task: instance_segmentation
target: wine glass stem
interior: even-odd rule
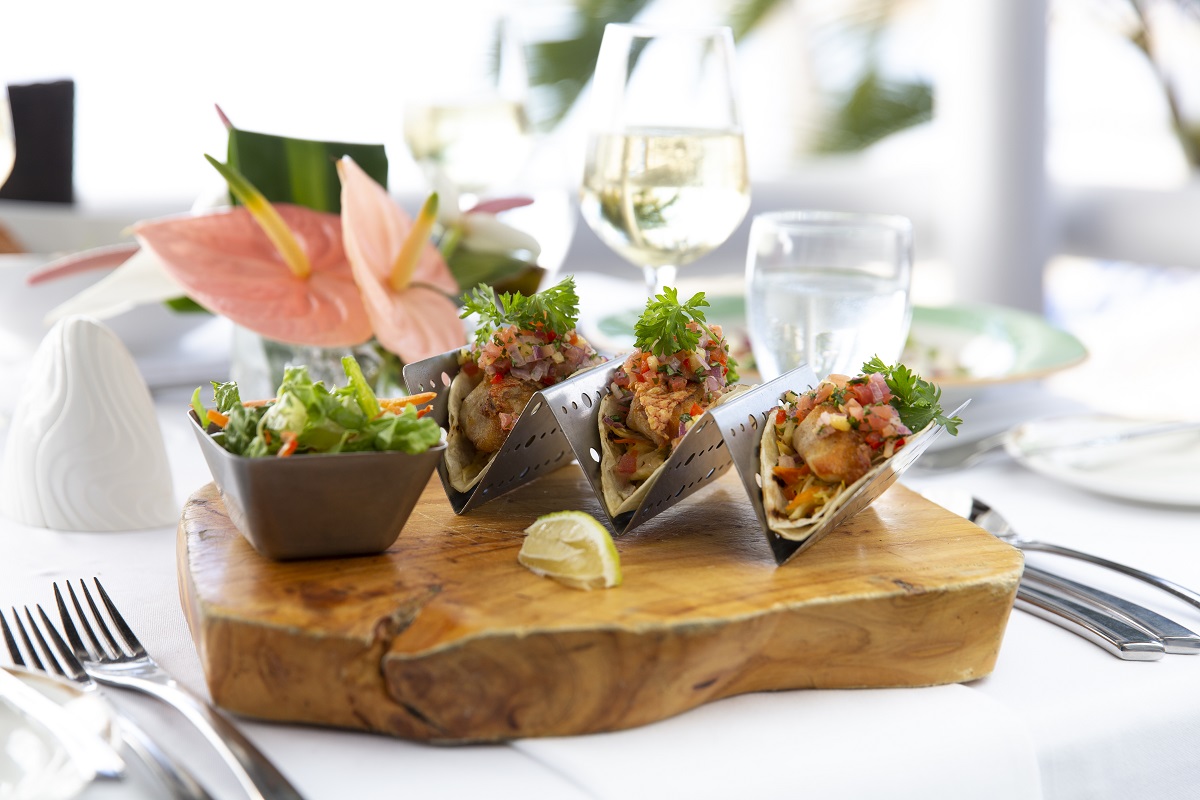
[[[665,265],[656,267],[648,266],[643,267],[648,296],[653,297],[662,292],[664,286],[674,286],[677,270],[676,265]]]

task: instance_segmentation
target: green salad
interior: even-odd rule
[[[206,409],[201,401],[199,386],[193,393],[191,405],[201,422],[219,428],[212,435],[228,452],[247,457],[286,456],[306,454],[375,451],[399,451],[411,454],[424,452],[441,441],[442,429],[416,408],[434,398],[432,393],[380,402],[365,379],[358,364],[351,356],[341,361],[349,382],[346,386],[329,390],[321,381],[313,382],[305,366],[288,368],[274,399],[259,403],[243,404],[236,382],[213,382],[215,409]]]

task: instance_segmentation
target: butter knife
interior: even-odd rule
[[[1064,597],[1051,594],[1037,587],[1035,583],[1022,580],[1016,595],[1015,607],[1060,626],[1096,644],[1121,659],[1135,661],[1152,661],[1161,659],[1165,654],[1165,647],[1160,639],[1114,615]]]
[[[59,705],[5,669],[0,668],[0,698],[6,701],[21,714],[47,728],[63,746],[71,760],[80,769],[87,781],[97,777],[116,779],[124,776],[126,765],[116,750],[99,736],[81,729],[79,722]]]
[[[1150,609],[1104,591],[1026,564],[1022,580],[1051,593],[1092,604],[1118,616],[1161,639],[1166,653],[1173,654],[1200,654],[1200,636],[1181,624]]]

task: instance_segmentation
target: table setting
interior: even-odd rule
[[[219,112],[230,143],[224,161],[208,155],[224,193],[184,214],[135,222],[132,241],[12,260],[6,301],[25,313],[4,316],[0,372],[0,798],[558,797],[563,798],[873,796],[1007,798],[1191,797],[1199,780],[1200,698],[1194,690],[1200,642],[1200,422],[1185,403],[1132,400],[1161,394],[1127,371],[1097,383],[1088,363],[1137,362],[1137,341],[1087,343],[1049,315],[997,305],[943,303],[916,290],[921,231],[897,214],[752,206],[729,30],[610,24],[604,32],[589,102],[578,215],[600,247],[546,252],[521,221],[538,198],[494,195],[500,178],[468,176],[490,139],[471,126],[500,125],[512,161],[529,155],[519,93],[479,101],[488,118],[422,101],[409,121],[431,189],[414,208],[389,193],[384,149],[242,131]],[[733,261],[718,248],[745,226],[748,246]],[[1071,285],[1048,283],[1048,306],[1072,294]]]

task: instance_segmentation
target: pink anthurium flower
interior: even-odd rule
[[[325,347],[342,347],[360,344],[372,338],[371,324],[343,248],[340,217],[284,203],[274,208],[308,262],[309,273],[298,275],[245,206],[199,216],[182,216],[139,223],[133,230],[140,244],[161,261],[167,272],[183,286],[188,296],[209,310],[263,336],[287,343]]]
[[[460,289],[442,256],[429,240],[429,230],[436,210],[429,203],[416,223],[390,198],[389,193],[347,156],[337,163],[342,185],[341,198],[344,247],[377,338],[382,345],[410,364],[466,344],[465,331],[453,298]]]

